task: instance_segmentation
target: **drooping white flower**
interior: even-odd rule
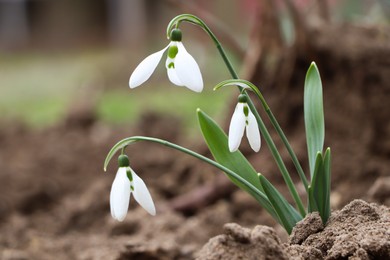
[[[171,42],[163,49],[146,57],[136,68],[130,77],[129,82],[130,88],[136,88],[150,78],[160,61],[165,51],[168,50],[167,59],[165,64],[169,80],[174,84],[178,86],[184,86],[196,92],[201,92],[203,88],[203,79],[198,65],[194,58],[187,52],[181,41],[181,32],[178,28],[171,31]]]
[[[239,100],[232,117],[229,129],[229,133],[228,144],[230,152],[237,151],[242,139],[245,129],[247,138],[252,149],[256,152],[260,151],[261,143],[260,133],[257,122],[255,117],[249,108],[246,100],[247,100],[245,95],[240,95]]]
[[[154,216],[156,213],[155,207],[151,196],[144,182],[129,166],[129,161],[126,155],[120,155],[118,159],[119,163],[119,168],[116,175],[111,188],[110,197],[110,204],[111,214],[113,218],[119,221],[123,221],[127,214],[128,209],[130,201],[131,193],[137,202],[150,214]]]

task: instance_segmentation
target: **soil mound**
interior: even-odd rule
[[[257,259],[261,260],[270,259],[288,259],[288,256],[281,243],[280,239],[276,234],[273,228],[259,225],[252,230],[245,228],[233,223],[229,223],[224,226],[225,234],[220,235],[213,238],[201,249],[197,258],[198,259],[212,260],[217,259]]]
[[[198,259],[368,259],[390,259],[390,211],[388,207],[366,202],[361,200],[354,200],[339,211],[334,211],[324,227],[318,214],[310,214],[295,227],[287,243],[282,243],[272,228],[264,226],[257,226],[251,230],[235,224],[226,224],[224,228],[225,234],[214,237],[198,252]]]

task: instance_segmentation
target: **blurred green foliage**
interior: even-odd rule
[[[78,88],[89,78],[93,76],[95,61],[101,57],[90,54],[79,55],[57,54],[45,54],[44,56],[37,54],[27,53],[23,54],[2,55],[0,58],[0,86],[1,90],[0,101],[0,109],[1,119],[14,119],[21,120],[34,127],[44,127],[60,120],[65,111],[66,106],[72,96],[72,92]]]
[[[185,88],[180,88],[170,85],[161,85],[157,86],[153,84],[155,86],[144,86],[149,90],[134,89],[136,90],[127,90],[129,89],[111,91],[106,93],[101,100],[98,106],[98,113],[100,118],[107,122],[119,124],[125,122],[132,122],[137,121],[142,114],[149,111],[169,114],[181,118],[187,133],[192,134],[198,130],[195,112],[197,108],[201,108],[213,115],[217,117],[229,116],[225,111],[230,100],[229,96],[231,92],[228,91],[219,93],[214,92],[210,89],[204,91],[200,94],[192,92]]]
[[[130,124],[135,122],[143,112],[149,111],[163,113],[168,113],[181,118],[187,130],[197,129],[195,109],[200,107],[214,116],[226,115],[221,109],[228,105],[230,91],[220,91],[216,93],[212,91],[213,84],[217,84],[217,80],[227,76],[227,72],[222,71],[220,66],[213,65],[220,61],[213,56],[202,62],[208,69],[203,71],[205,83],[205,90],[200,94],[192,92],[185,88],[175,86],[169,83],[162,61],[151,79],[138,88],[131,91],[127,84],[128,78],[135,65],[130,63],[137,63],[139,58],[132,58],[133,54],[117,51],[99,50],[97,51],[61,53],[51,54],[34,54],[0,55],[0,86],[1,90],[0,101],[0,120],[19,120],[34,128],[43,128],[62,121],[73,105],[85,102],[91,102],[95,107],[99,119],[109,124]]]

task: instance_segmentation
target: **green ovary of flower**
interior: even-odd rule
[[[169,47],[168,52],[168,57],[172,59],[174,59],[176,56],[178,52],[178,47],[175,45],[173,45]]]

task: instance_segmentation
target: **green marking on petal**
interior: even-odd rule
[[[245,124],[248,125],[249,124],[248,120],[245,120]]]
[[[133,181],[133,178],[130,168],[127,168],[126,172],[127,174],[128,179],[131,181]]]
[[[249,109],[247,105],[246,104],[243,108],[243,111],[246,117],[248,117],[249,113]]]
[[[132,192],[133,190],[134,192],[134,186],[132,185],[130,187]]]
[[[168,64],[168,68],[171,69],[173,68],[174,70],[175,66],[173,62],[172,62]]]
[[[173,45],[169,47],[168,52],[168,57],[172,59],[174,59],[176,56],[178,52],[178,47],[175,45]]]

